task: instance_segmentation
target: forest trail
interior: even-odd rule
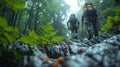
[[[58,66],[67,67],[98,67],[104,67],[115,66],[119,67],[120,59],[119,60],[120,54],[120,34],[116,35],[117,34],[111,34],[105,33],[92,39],[87,41],[72,40],[67,42],[64,42],[58,45],[49,45],[45,47],[36,46],[36,49],[32,49],[34,56],[25,55],[19,62],[20,67],[26,67],[28,64],[28,67],[60,67]],[[23,53],[28,51],[29,52],[30,50],[26,44],[22,44],[24,45],[17,44],[15,48],[19,49],[19,51],[23,52]],[[28,59],[30,60],[27,60]],[[114,63],[111,63],[112,62]]]
[[[114,35],[106,33],[103,34],[89,40],[84,40],[82,41],[74,39],[66,42],[64,42],[58,45],[49,45],[45,47],[46,52],[49,57],[56,58],[61,56],[65,57],[63,56],[68,56],[73,54],[77,54],[78,51],[82,49],[83,51],[88,48],[95,45],[100,43],[107,39],[108,39],[113,36],[115,36],[115,33]]]

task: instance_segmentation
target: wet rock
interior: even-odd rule
[[[70,54],[69,50],[70,52],[69,47],[68,45],[49,45],[45,47],[46,52],[49,57],[54,58],[62,57],[70,55]]]
[[[38,57],[34,56],[30,56],[30,60],[28,66],[31,67],[42,67],[42,62]]]
[[[62,65],[62,67],[79,67],[79,64],[76,60],[75,62],[76,56],[70,56],[72,57],[67,57],[63,60]]]
[[[117,57],[113,54],[109,55],[111,54],[107,55],[105,55],[104,58],[103,62],[105,67],[115,67],[116,65],[116,59],[115,58]]]
[[[100,67],[102,65],[98,65],[98,63],[90,57],[86,55],[73,55],[75,56],[66,57],[62,62],[62,67]]]
[[[42,63],[43,63],[38,57],[34,56],[25,56],[22,58],[21,59],[19,63],[19,66],[17,67],[42,67]]]
[[[78,51],[80,47],[79,47],[76,45],[72,45],[68,46],[70,47],[70,54],[74,54],[78,52],[76,51]]]
[[[33,50],[34,55],[40,58],[44,58],[47,57],[47,54],[42,52],[41,51],[37,49],[38,50]]]
[[[120,49],[117,54],[117,60],[120,61]]]
[[[108,38],[112,37],[114,34],[104,33],[91,39],[86,41],[83,41],[84,43],[90,46],[101,42]]]

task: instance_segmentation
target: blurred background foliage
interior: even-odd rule
[[[63,1],[65,0],[58,0],[60,1],[54,0],[21,0],[1,0],[0,5],[0,37],[0,43],[10,43],[16,40],[16,39],[20,40],[20,42],[26,43],[31,45],[40,44],[47,44],[58,43],[64,40],[64,37],[66,37],[67,29],[66,29],[64,24],[63,23],[64,19],[66,19],[67,18],[62,16],[66,16],[67,9],[69,9],[69,6]],[[36,39],[37,37],[38,35],[38,39]],[[26,31],[30,30],[29,31],[29,32]],[[26,39],[29,38],[31,39]],[[32,39],[33,41],[30,40]]]

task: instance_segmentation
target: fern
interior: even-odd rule
[[[47,40],[48,41],[48,43],[45,44],[53,44],[53,43],[58,43],[61,42],[64,38],[63,36],[57,36],[58,31],[54,29],[54,27],[53,26],[52,27],[50,23],[47,23],[45,26],[42,27],[43,28],[43,32],[45,33],[42,36],[44,38],[49,40]],[[49,42],[50,42],[50,43]]]
[[[57,32],[59,32],[55,30],[53,26],[50,25],[50,23],[48,23],[42,27],[43,31],[42,30],[43,34],[42,32],[41,35],[36,34],[34,31],[35,30],[29,31],[28,30],[28,35],[27,36],[23,35],[22,36],[20,39],[20,43],[21,42],[28,44],[32,47],[34,47],[36,45],[46,45],[62,42],[60,41],[64,40],[64,36],[57,36]]]
[[[50,31],[56,30],[50,25],[50,23],[45,24],[47,25],[42,26],[43,32],[46,33]]]
[[[60,42],[65,38],[63,36],[56,36],[58,37],[54,37],[50,40],[54,43],[58,43]]]
[[[34,47],[35,44],[39,44],[39,42],[37,42],[38,38],[38,36],[34,31],[33,29],[32,31],[28,31],[28,36],[22,35],[21,39],[20,37],[20,42],[22,42],[28,44],[32,47]]]

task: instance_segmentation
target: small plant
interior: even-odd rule
[[[42,33],[40,33],[40,35],[37,34],[33,31],[35,30],[29,31],[28,30],[28,35],[27,36],[23,35],[22,36],[20,39],[20,43],[21,42],[28,44],[32,47],[33,47],[38,44],[42,45],[46,45],[58,43],[62,41],[63,39],[64,41],[64,36],[59,36],[55,35],[57,34],[57,31],[54,30],[56,29],[52,28],[54,27],[49,24],[51,23],[48,23],[42,27]]]

